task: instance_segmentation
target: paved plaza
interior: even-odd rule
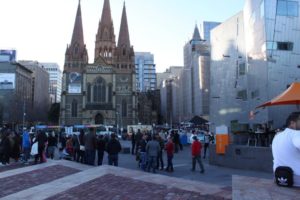
[[[190,171],[191,166],[190,147],[185,145],[184,150],[175,155],[174,162],[174,172],[157,171],[156,174],[142,171],[137,167],[137,163],[134,156],[130,154],[120,154],[119,161],[119,167],[105,165],[97,167],[80,164],[72,161],[62,160],[48,160],[47,163],[35,165],[24,165],[20,163],[13,163],[8,166],[4,166],[0,167],[0,198],[9,200],[14,199],[30,200],[35,199],[47,199],[51,200],[58,199],[105,199],[124,200],[155,199],[178,200],[209,199],[298,199],[299,189],[293,189],[279,188],[273,183],[272,174],[250,171],[230,169],[209,165],[207,160],[204,159],[205,173],[201,174],[199,169],[195,172]],[[131,144],[126,141],[122,141],[123,147],[127,147]],[[103,164],[107,163],[106,157]]]

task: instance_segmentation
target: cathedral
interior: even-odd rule
[[[60,124],[65,126],[84,124],[94,124],[115,125],[121,128],[125,128],[129,125],[136,123],[136,92],[134,54],[134,50],[130,43],[129,31],[128,26],[125,4],[123,8],[119,35],[117,45],[115,37],[113,22],[111,15],[110,4],[109,0],[104,0],[102,15],[98,25],[98,29],[96,35],[94,55],[94,61],[92,64],[88,63],[88,53],[84,42],[82,20],[80,0],[79,2],[71,42],[67,47],[65,55],[61,104],[60,113]]]

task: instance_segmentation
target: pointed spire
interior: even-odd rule
[[[103,10],[102,11],[101,22],[103,26],[105,25],[110,26],[112,22],[111,12],[109,0],[104,0]]]
[[[196,23],[195,27],[192,40],[199,40],[197,41],[201,40],[201,39],[198,27],[197,28],[197,24]]]
[[[120,46],[124,45],[128,47],[130,47],[129,31],[128,28],[127,17],[125,3],[124,1],[123,11],[121,20],[121,24],[120,29],[118,41],[118,47],[122,47]]]
[[[74,27],[73,32],[71,43],[71,45],[78,42],[79,46],[84,46],[83,31],[82,21],[81,10],[80,0],[79,1],[76,17],[75,22],[75,23]]]

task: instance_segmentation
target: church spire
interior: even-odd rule
[[[81,7],[80,0],[79,1],[76,16],[71,42],[71,44],[67,46],[67,49],[65,55],[65,64],[64,68],[65,70],[70,72],[71,71],[82,72],[84,67],[88,62],[88,56],[86,46],[84,43],[83,29],[82,22]]]
[[[124,2],[122,15],[120,29],[118,41],[118,47],[126,46],[126,47],[130,48],[130,42],[128,26],[127,20],[127,16],[126,11],[125,2]]]
[[[113,22],[112,20],[110,6],[109,0],[104,0],[104,4],[103,6],[101,19],[99,23],[97,35],[96,33],[95,51],[94,60],[95,63],[99,61],[104,59],[107,64],[112,64],[112,60],[114,53],[115,46],[116,46]]]
[[[71,43],[72,46],[74,43],[78,43],[80,47],[84,46],[83,31],[82,20],[81,11],[81,7],[80,0],[79,1],[75,22]]]
[[[201,39],[198,27],[197,26],[196,24],[195,27],[192,40],[200,41]]]

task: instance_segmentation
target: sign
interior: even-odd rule
[[[0,89],[4,90],[15,89],[15,74],[13,73],[0,73]]]
[[[73,84],[69,84],[68,89],[68,93],[73,94],[80,94],[81,92],[81,84],[75,83],[71,83]]]
[[[0,50],[0,62],[15,62],[16,60],[16,50]]]

